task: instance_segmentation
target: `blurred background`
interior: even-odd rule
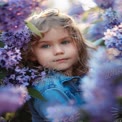
[[[100,40],[96,42],[96,41],[104,36],[104,32],[107,28],[106,27],[107,25],[105,24],[110,23],[107,21],[111,21],[106,17],[111,16],[112,16],[112,11],[111,13],[106,9],[112,8],[112,10],[116,10],[116,12],[114,13],[118,13],[112,17],[113,19],[111,23],[112,23],[116,20],[122,21],[121,20],[122,14],[122,8],[121,10],[122,5],[121,0],[115,0],[117,1],[111,0],[43,0],[42,5],[42,9],[51,8],[58,8],[59,10],[64,12],[72,16],[78,23],[81,30],[82,31],[85,38],[90,41],[95,41],[96,45],[98,42],[98,44],[102,42]],[[106,16],[102,15],[107,13],[107,11],[109,15],[104,15]],[[115,23],[114,24],[115,26]]]

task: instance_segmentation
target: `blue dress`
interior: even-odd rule
[[[68,105],[71,100],[73,100],[75,105],[75,106],[79,107],[83,104],[85,103],[83,98],[82,97],[82,92],[79,86],[82,82],[82,77],[76,76],[67,76],[60,73],[58,72],[52,71],[48,73],[49,74],[44,77],[46,78],[41,78],[35,81],[33,87],[34,88],[40,92],[46,100],[46,101],[38,99],[39,98],[31,98],[30,102],[29,100],[29,105],[32,115],[32,122],[48,122],[52,121],[53,122],[53,120],[50,120],[48,117],[47,119],[47,114],[48,114],[46,110],[49,107],[58,104],[64,105]]]

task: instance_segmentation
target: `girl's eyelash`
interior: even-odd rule
[[[60,43],[62,44],[67,44],[71,42],[70,40],[65,40]]]
[[[51,46],[49,44],[45,44],[40,46],[42,48],[49,48]]]
[[[51,46],[48,44],[44,44],[40,45],[40,48],[49,48]],[[64,40],[60,43],[63,44],[67,44],[71,43],[71,40]]]

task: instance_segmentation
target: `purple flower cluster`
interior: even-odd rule
[[[100,23],[92,24],[88,30],[87,35],[86,33],[86,37],[90,40],[93,40],[94,41],[99,39],[103,37],[105,35],[103,34],[105,30],[104,26],[105,26],[104,22],[98,22]],[[98,30],[99,30],[99,31],[98,32]]]
[[[118,59],[110,60],[109,59],[105,49],[100,48],[95,54],[94,52],[94,57],[90,60],[89,65],[91,68],[90,72],[89,72],[88,76],[84,77],[83,82],[81,87],[83,92],[83,95],[86,101],[84,108],[90,115],[91,116],[91,120],[93,119],[94,121],[92,122],[105,122],[103,121],[111,122],[113,118],[112,111],[112,107],[119,103],[118,102],[116,98],[118,97],[122,97],[120,93],[122,88],[122,84],[121,86],[122,80],[121,81],[122,75],[122,63],[121,61],[122,59]],[[118,89],[119,87],[119,91]],[[102,121],[99,121],[100,120]]]
[[[52,107],[48,107],[47,110],[48,116],[47,117],[51,119],[55,122],[74,122],[78,121],[78,120],[80,117],[80,113],[78,113],[78,108],[71,106],[56,105]]]
[[[7,87],[3,88],[0,87],[0,114],[4,112],[12,112],[16,110],[20,107],[26,102],[28,94],[25,88],[32,84],[32,82],[31,81],[38,77],[44,77],[45,73],[43,72],[41,73],[42,68],[34,69],[22,66],[25,65],[21,63],[22,58],[21,56],[21,52],[19,51],[23,50],[26,51],[27,47],[27,42],[28,44],[31,39],[31,32],[27,26],[25,26],[25,20],[32,12],[35,8],[39,7],[41,0],[0,0],[0,42],[4,43],[4,47],[0,48],[0,67],[1,71],[0,84],[4,86],[4,85]],[[17,87],[17,86],[21,86],[22,87]],[[3,76],[6,75],[6,77]]]
[[[6,45],[13,48],[16,47],[19,49],[23,48],[24,49],[25,48],[26,50],[26,46],[29,41],[30,41],[31,37],[31,33],[29,29],[27,29],[29,28],[25,26],[24,28],[19,30],[20,31],[14,32],[7,31],[9,32],[3,32],[1,35],[0,40]]]
[[[116,25],[119,25],[121,21],[120,20],[119,16],[117,12],[111,8],[108,9],[107,8],[104,14],[103,13],[103,18],[105,25],[105,29],[112,28]]]
[[[25,25],[24,21],[31,13],[33,9],[39,6],[39,2],[38,2],[35,0],[0,0],[0,5],[1,3],[0,8],[0,31],[15,31],[19,29],[24,27]]]
[[[24,87],[0,87],[0,115],[4,112],[13,112],[17,110],[19,108],[25,103],[27,98],[28,98],[28,93],[26,88]]]
[[[110,8],[108,7],[113,7],[114,4],[114,0],[94,0],[94,1],[100,8],[105,9]]]
[[[0,48],[0,68],[4,68],[9,69],[10,68],[11,69],[18,64],[21,59],[21,54],[19,49],[15,48],[10,48],[10,49],[7,47],[3,48]]]
[[[105,44],[107,48],[115,48],[120,51],[120,55],[122,56],[122,22],[120,25],[116,26],[113,27],[115,28],[109,29],[104,33],[105,37],[104,35]]]
[[[10,74],[9,74],[4,78],[3,83],[3,84],[8,85],[15,85],[28,86],[32,84],[31,81],[32,81],[36,78],[41,77],[43,77],[43,75],[40,70],[41,69],[34,69],[26,67],[21,68],[17,66],[18,67],[15,67],[14,71],[11,71]]]

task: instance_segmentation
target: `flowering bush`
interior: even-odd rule
[[[121,22],[121,18],[118,13],[118,12],[111,8],[110,8],[106,9],[106,10],[103,15],[102,18],[103,18],[104,26],[105,29],[111,28],[110,29],[114,27],[115,25],[119,25]]]
[[[86,110],[90,116],[90,120],[94,122],[111,122],[116,120],[114,119],[118,119],[112,114],[117,114],[120,119],[121,117],[119,114],[122,112],[119,110],[116,112],[114,112],[113,108],[119,109],[121,105],[121,109],[122,108],[121,103],[120,105],[122,94],[122,58],[116,59],[118,58],[111,59],[111,57],[110,57],[107,49],[103,48],[99,48],[97,52],[94,53],[94,57],[90,60],[89,65],[91,68],[91,69],[88,75],[83,80],[83,84],[82,82],[81,89],[83,90],[83,94],[85,101],[86,99],[86,103],[83,107],[85,111]],[[96,112],[93,112],[94,111]]]
[[[104,31],[104,37],[102,38],[104,41],[105,47],[103,48],[99,47],[97,51],[92,54],[93,56],[89,62],[89,67],[90,65],[91,69],[89,73],[85,78],[84,76],[83,82],[81,86],[82,91],[83,89],[83,94],[85,101],[86,99],[86,103],[83,107],[83,108],[88,114],[90,119],[89,122],[107,122],[118,121],[122,121],[122,71],[122,24],[115,10],[109,8],[108,10],[107,8],[103,16],[104,21],[104,27],[108,30]]]
[[[115,48],[120,52],[120,56],[122,56],[121,52],[122,54],[122,22],[120,25],[116,26],[115,25],[112,29],[108,29],[104,34],[105,36],[104,35],[105,44],[107,48]]]
[[[39,2],[38,2],[35,0],[0,0],[0,31],[11,31],[9,30],[13,31],[23,28],[25,25],[24,21],[31,13],[34,8],[39,7]]]
[[[29,28],[25,22],[26,18],[31,14],[33,10],[41,6],[40,5],[41,0],[0,0],[0,85],[4,86],[4,88],[0,88],[0,98],[1,96],[0,105],[0,115],[4,112],[13,111],[15,111],[26,102],[28,95],[35,96],[41,99],[42,98],[40,94],[32,89],[29,89],[28,86],[32,84],[31,83],[30,81],[38,76],[43,76],[43,72],[42,74],[36,70],[34,69],[28,69],[30,68],[23,66],[25,65],[20,65],[21,60],[22,62],[21,50],[26,50],[26,44],[30,41],[31,37],[31,32]],[[28,92],[27,89],[27,87],[28,88]],[[26,95],[25,93],[26,90]]]
[[[110,7],[113,7],[114,3],[114,0],[94,0],[94,1],[97,5],[103,9],[106,9]]]
[[[2,33],[0,39],[3,43],[9,47],[14,48],[15,47],[19,49],[24,48],[26,48],[26,44],[30,41],[31,37],[31,33],[27,26],[23,26],[25,27],[21,29],[16,32],[12,31],[4,32]]]

